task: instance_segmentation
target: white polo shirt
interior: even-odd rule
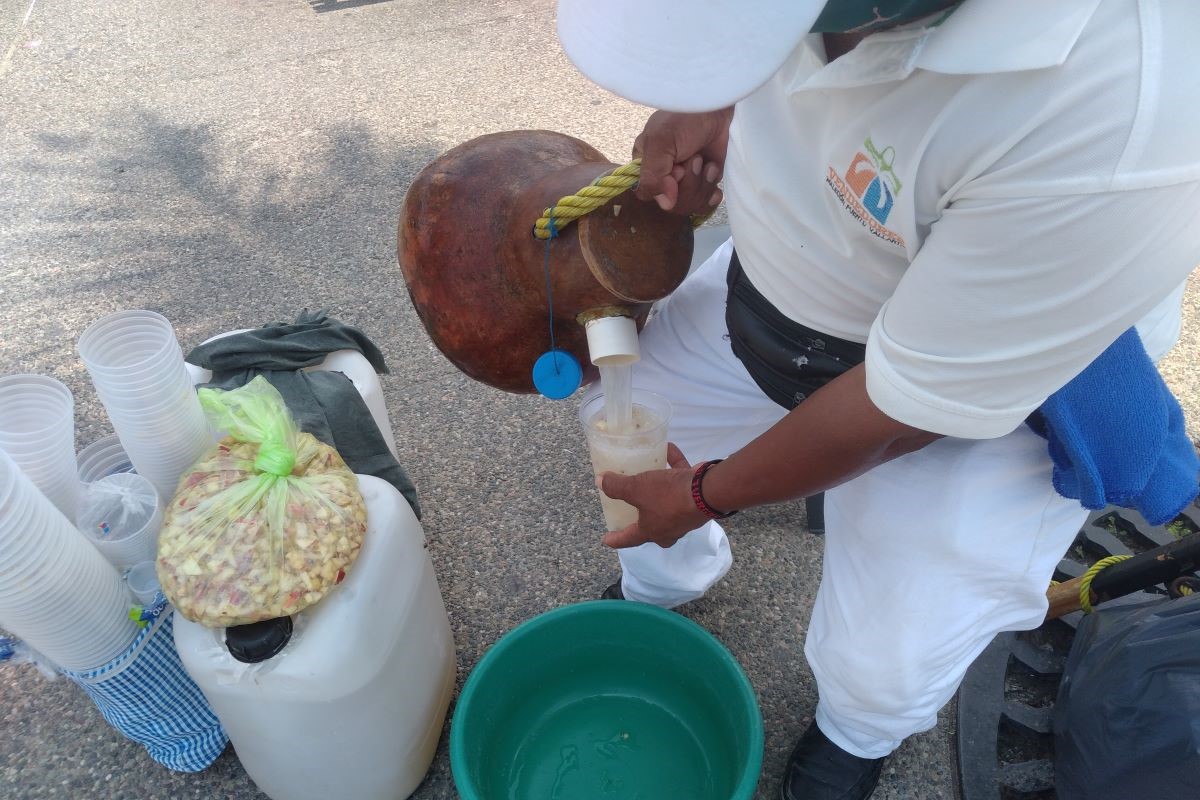
[[[955,437],[988,438],[1007,434],[1136,322],[1153,357],[1160,358],[1178,337],[1181,286],[1200,255],[1200,1],[1178,0],[968,0],[940,24],[877,33],[828,65],[819,35],[808,36],[770,82],[736,106],[724,181],[735,245],[750,281],[788,317],[834,336],[867,343],[867,388],[874,403],[889,416],[913,426]]]

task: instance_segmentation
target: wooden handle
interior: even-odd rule
[[[1080,586],[1082,578],[1075,578],[1064,582],[1050,586],[1046,593],[1049,601],[1049,607],[1045,619],[1050,621],[1082,609],[1079,600]],[[1093,592],[1093,603],[1096,599]]]
[[[1115,598],[1125,596],[1158,584],[1168,584],[1177,577],[1200,571],[1200,531],[1175,541],[1138,554],[1118,563],[1113,563],[1097,572],[1090,588],[1090,598],[1093,605]],[[1050,587],[1046,593],[1050,605],[1045,619],[1052,620],[1081,609],[1079,595],[1082,576]]]

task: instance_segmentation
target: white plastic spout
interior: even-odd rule
[[[621,314],[592,318],[585,323],[585,327],[590,359],[593,364],[599,367],[616,366],[631,364],[639,360],[640,355],[637,326],[634,318]]]

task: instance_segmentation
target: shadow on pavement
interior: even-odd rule
[[[316,13],[324,13],[358,7],[388,2],[392,0],[308,0],[309,4]]]
[[[43,371],[74,364],[74,338],[95,318],[117,308],[150,308],[166,314],[175,322],[185,349],[205,332],[293,317],[301,307],[329,307],[337,316],[403,320],[412,312],[395,261],[395,220],[411,177],[438,154],[434,145],[394,145],[355,123],[305,132],[286,161],[255,158],[256,140],[206,124],[180,124],[140,108],[87,122],[90,133],[49,131],[38,134],[27,151],[10,159],[6,182],[15,189],[0,200],[7,265],[2,299],[22,309],[20,330],[0,339],[0,363],[4,370]]]

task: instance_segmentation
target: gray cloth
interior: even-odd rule
[[[301,368],[317,365],[333,351],[348,349],[362,353],[380,375],[388,373],[381,352],[361,331],[326,316],[325,312],[310,313],[306,310],[300,313],[294,323],[273,323],[254,330],[225,337],[198,346],[188,354],[186,361],[214,372],[208,387],[230,390],[244,385],[260,374],[280,392],[299,428],[336,449],[353,472],[379,477],[395,486],[409,502],[418,519],[421,514],[415,487],[391,452],[362,397],[343,373],[322,371],[306,372]]]

